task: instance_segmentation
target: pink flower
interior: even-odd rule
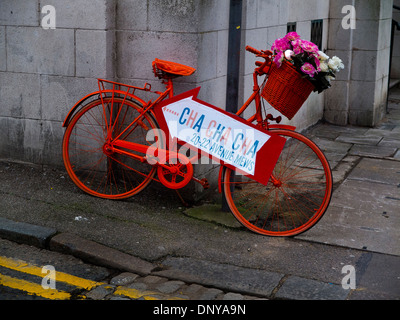
[[[301,46],[302,40],[298,39],[292,41],[291,42],[293,49],[295,55],[298,55],[304,52]]]
[[[303,50],[307,52],[314,53],[318,53],[319,49],[318,48],[314,43],[304,40],[302,40],[300,45]]]
[[[291,32],[289,33],[284,37],[289,41],[293,41],[301,38],[300,37],[296,32]]]
[[[301,71],[310,76],[311,77],[313,77],[316,71],[314,67],[310,63],[306,63],[301,67]]]
[[[284,38],[278,38],[274,43],[272,47],[272,50],[278,52],[286,51],[286,50],[290,49],[290,46],[289,41]]]
[[[281,67],[282,63],[284,59],[284,52],[278,52],[275,57],[274,60],[274,62],[278,68]]]
[[[316,67],[316,71],[319,72],[321,71],[320,65],[321,63],[318,57],[319,56],[314,56],[314,60]]]

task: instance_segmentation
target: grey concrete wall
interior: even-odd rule
[[[226,96],[229,14],[230,0],[0,0],[0,157],[42,164],[62,165],[61,144],[64,130],[61,125],[70,108],[83,96],[97,89],[97,78],[106,78],[139,85],[149,82],[156,91],[164,88],[152,73],[151,64],[155,57],[189,65],[198,69],[193,76],[176,80],[176,94],[201,85],[200,98],[221,108],[225,107]],[[374,125],[382,116],[386,94],[388,46],[387,31],[391,17],[392,0],[333,0],[243,0],[242,46],[240,70],[241,74],[240,99],[242,103],[252,92],[252,72],[254,68],[254,56],[244,51],[246,44],[261,49],[269,49],[276,38],[285,36],[287,22],[297,22],[297,32],[305,39],[310,40],[311,20],[320,19],[324,20],[322,50],[328,49],[330,55],[336,54],[344,60],[347,69],[340,72],[331,89],[320,95],[313,93],[293,120],[283,122],[295,125],[301,130],[324,118],[338,124]],[[346,33],[340,27],[342,5],[353,3],[357,10],[357,29]],[[40,10],[46,5],[52,5],[56,10],[56,29],[42,29],[41,24],[44,15]],[[214,166],[201,166],[195,170],[206,176],[213,175]],[[279,114],[270,108],[274,116]],[[369,62],[370,68],[364,66]]]
[[[0,157],[45,164],[62,165],[60,148],[63,134],[62,122],[70,109],[81,97],[97,89],[96,78],[105,78],[134,83],[150,82],[155,89],[162,89],[159,80],[152,74],[151,63],[156,58],[174,61],[189,65],[198,69],[195,75],[189,78],[177,80],[176,93],[182,92],[200,85],[202,89],[200,97],[216,105],[225,106],[227,40],[229,12],[229,0],[204,0],[200,1],[186,0],[94,0],[90,1],[80,0],[65,1],[61,0],[0,0],[0,100],[1,143]],[[56,10],[56,29],[43,30],[41,23],[46,14],[40,13],[43,5],[52,5]]]
[[[151,84],[154,89],[161,90],[165,87],[154,76],[151,69],[152,61],[156,58],[178,62],[196,68],[196,73],[189,77],[178,78],[175,82],[175,95],[201,85],[199,98],[221,108],[225,108],[226,95],[229,15],[229,0],[171,0],[167,1],[163,0],[140,1],[118,0],[116,8],[116,62],[115,75],[118,80],[125,83],[140,83],[145,81]],[[202,165],[195,166],[195,173],[198,178],[207,178],[211,185],[210,191],[216,186],[219,168],[208,159],[201,159]],[[193,183],[183,191],[187,199],[191,197],[198,198],[204,196],[206,192],[200,185]]]
[[[226,93],[229,15],[229,0],[147,0],[95,0],[91,1],[77,0],[68,1],[58,0],[1,0],[0,21],[0,94],[3,106],[0,110],[0,120],[3,124],[0,157],[38,163],[62,165],[60,148],[63,132],[61,124],[70,109],[81,97],[97,88],[96,78],[107,78],[129,83],[139,83],[150,82],[155,89],[163,89],[152,73],[151,62],[156,58],[175,61],[192,66],[198,69],[195,75],[177,80],[176,93],[182,92],[197,86],[201,86],[200,98],[220,107],[225,108]],[[251,74],[254,64],[254,56],[244,53],[244,46],[248,44],[261,49],[270,48],[275,38],[285,35],[287,21],[298,21],[298,31],[304,39],[309,39],[311,19],[324,19],[324,30],[327,30],[328,6],[329,0],[308,0],[304,6],[299,7],[295,0],[276,1],[262,0],[245,0],[244,5],[243,44],[241,68],[244,80],[240,88],[242,100],[252,93]],[[323,95],[313,95],[292,122],[300,128],[305,128],[323,117]],[[44,30],[41,26],[42,18],[46,15],[40,12],[44,5],[53,5],[56,10],[56,30]],[[324,46],[328,40],[324,35]]]
[[[67,0],[0,0],[0,157],[29,162],[62,166],[61,148],[63,133],[62,122],[74,104],[85,95],[97,90],[97,77],[140,85],[149,82],[155,90],[163,90],[161,83],[152,73],[152,61],[156,58],[174,61],[199,69],[193,76],[176,80],[176,94],[201,85],[200,98],[225,109],[229,14],[229,0],[91,0]],[[56,29],[42,29],[41,23],[46,14],[41,12],[44,5],[52,5],[56,10]],[[198,166],[197,171],[204,176],[213,176],[214,166]],[[144,98],[155,99],[145,94]]]
[[[393,0],[382,1],[376,0],[361,1],[357,0],[352,1],[356,11],[356,29],[342,29],[342,17],[341,8],[350,2],[346,0],[330,1],[330,21],[329,54],[341,56],[347,68],[339,73],[336,81],[336,86],[329,90],[326,95],[325,106],[325,117],[330,122],[342,125],[350,124],[364,126],[375,126],[384,117],[386,110],[389,67],[391,23]]]
[[[85,1],[81,0],[66,1],[58,0],[0,0],[0,120],[1,124],[0,149],[0,157],[41,164],[62,165],[61,144],[63,133],[62,122],[70,109],[81,97],[96,89],[96,77],[113,77],[113,35],[109,30],[113,23],[109,18],[114,6],[112,2],[104,0]],[[41,23],[46,14],[42,14],[41,10],[44,5],[53,5],[56,9],[56,29],[42,29]]]
[[[176,79],[176,93],[185,91],[196,86],[201,86],[200,98],[204,98],[211,103],[223,107],[225,106],[225,94],[227,69],[226,65],[229,17],[229,0],[204,0],[200,1],[184,0],[164,0],[138,1],[119,0],[117,4],[116,25],[116,52],[117,58],[116,77],[124,81],[149,80],[155,88],[160,82],[154,78],[151,69],[151,63],[156,58],[173,61],[188,65],[198,69],[192,77]]]

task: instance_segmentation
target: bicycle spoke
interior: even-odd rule
[[[140,192],[152,181],[156,168],[149,164],[137,160],[128,153],[124,154],[114,153],[112,146],[112,137],[119,136],[121,131],[125,130],[124,139],[130,142],[148,145],[153,144],[146,140],[147,131],[157,129],[155,122],[149,114],[142,114],[142,108],[130,100],[117,97],[104,97],[91,102],[80,110],[73,118],[64,135],[63,148],[63,157],[68,173],[75,184],[87,193],[100,197],[112,199],[124,198]],[[141,118],[132,125],[133,120]]]
[[[325,211],[329,202],[332,190],[332,185],[330,169],[326,159],[315,145],[303,136],[295,132],[284,130],[274,130],[288,140],[273,171],[273,176],[266,186],[244,177],[239,181],[233,181],[229,179],[232,171],[227,168],[225,172],[223,186],[227,202],[232,212],[241,223],[252,231],[262,234],[280,236],[294,235],[303,232],[315,224]]]

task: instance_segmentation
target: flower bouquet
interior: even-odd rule
[[[263,89],[262,96],[276,109],[290,119],[294,116],[311,93],[313,91],[320,93],[331,86],[330,81],[335,78],[335,73],[344,68],[342,60],[336,56],[330,59],[325,53],[321,52],[315,44],[305,40],[301,40],[299,35],[295,32],[290,32],[284,38],[280,38],[275,41],[271,49],[274,53],[274,62],[267,83]]]
[[[320,51],[317,46],[313,43],[305,40],[301,40],[299,35],[295,32],[290,32],[283,38],[277,39],[272,46],[272,51],[274,51],[275,57],[274,61],[278,68],[280,67],[284,60],[290,62],[304,77],[312,82],[317,92],[320,93],[324,90],[330,88],[330,81],[335,78],[335,73],[340,71],[340,69],[345,69],[341,59],[336,56],[329,58],[324,52]]]

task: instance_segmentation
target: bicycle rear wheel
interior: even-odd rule
[[[104,97],[103,100],[99,99],[92,101],[82,108],[72,119],[65,132],[63,140],[63,158],[66,169],[73,182],[82,190],[94,196],[109,199],[121,199],[129,197],[142,191],[152,180],[156,171],[156,167],[127,155],[119,154],[113,151],[109,143],[110,139],[107,132],[112,131],[111,140],[124,131],[141,113],[142,107],[134,102],[117,97]],[[146,140],[148,131],[157,129],[157,123],[149,113],[145,113],[137,122],[128,129],[120,139],[150,146],[156,142]],[[145,156],[134,152],[128,151],[139,156]],[[158,140],[156,144],[160,144],[162,140]]]
[[[250,230],[263,235],[276,236],[292,236],[302,233],[315,225],[325,212],[329,204],[332,193],[332,176],[329,164],[321,150],[310,140],[299,133],[287,130],[278,129],[273,131],[288,140],[275,167],[267,186],[261,184],[244,176],[235,175],[233,170],[226,168],[223,177],[223,189],[226,200],[230,209],[237,220]]]

